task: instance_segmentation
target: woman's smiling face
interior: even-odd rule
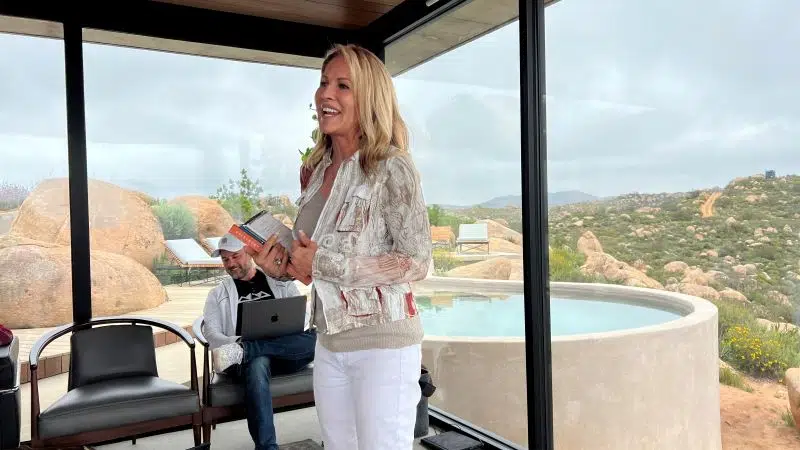
[[[358,124],[355,98],[353,94],[353,85],[349,69],[343,56],[335,56],[323,69],[320,84],[315,94],[315,100],[320,130],[324,134],[331,136],[351,136],[358,132]]]

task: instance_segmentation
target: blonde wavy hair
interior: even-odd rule
[[[342,56],[349,68],[360,131],[359,157],[362,170],[369,175],[380,161],[389,156],[392,146],[403,152],[408,152],[408,129],[400,113],[392,78],[382,61],[374,54],[365,48],[352,44],[345,45],[337,44],[327,53],[322,66],[322,72],[335,57]],[[303,165],[312,171],[322,160],[325,154],[331,146],[331,138],[320,131],[313,149]]]

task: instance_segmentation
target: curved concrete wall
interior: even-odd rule
[[[721,449],[718,370],[717,311],[713,304],[698,298],[671,292],[614,285],[575,283],[551,283],[551,295],[555,297],[621,301],[666,309],[682,313],[684,317],[664,324],[620,331],[556,337],[552,339],[553,402],[554,429],[557,449],[665,449]],[[520,445],[527,446],[527,423],[524,338],[500,337],[483,338],[426,336],[423,346],[423,362],[431,371],[438,389],[431,400],[431,404]],[[497,283],[487,280],[462,280],[430,278],[423,283],[423,290],[493,293],[514,291],[522,293],[521,283]]]

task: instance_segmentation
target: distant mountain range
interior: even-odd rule
[[[601,198],[579,191],[560,191],[558,192],[552,192],[548,194],[548,206],[554,206],[579,203],[593,201]],[[488,208],[503,208],[508,206],[521,207],[522,203],[522,195],[508,195],[493,198],[489,200],[474,206],[478,206]],[[464,209],[472,206],[441,205],[449,209]]]

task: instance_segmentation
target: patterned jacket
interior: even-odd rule
[[[429,220],[418,173],[409,154],[395,150],[393,154],[378,164],[373,174],[368,177],[361,169],[358,152],[343,162],[339,169],[330,195],[320,215],[315,231],[311,237],[319,246],[312,264],[312,275],[315,295],[319,296],[327,326],[327,332],[333,334],[351,329],[404,319],[418,314],[410,283],[426,278],[432,257],[432,249]],[[332,163],[328,153],[311,175],[297,203],[300,208],[321,188],[325,169]]]

